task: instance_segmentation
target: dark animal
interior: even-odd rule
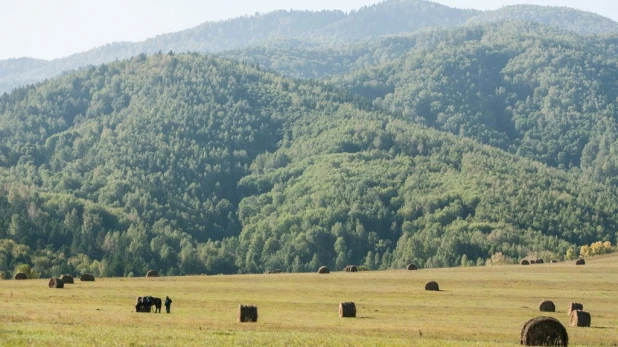
[[[160,298],[156,298],[151,296],[146,296],[142,297],[137,297],[136,302],[136,312],[152,312],[152,307],[155,306],[155,313],[160,313],[161,311],[162,302]]]
[[[161,298],[158,298],[154,297],[153,299],[153,303],[155,307],[155,313],[161,313],[162,302]]]

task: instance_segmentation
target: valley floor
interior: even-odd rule
[[[571,346],[614,346],[618,344],[618,256],[590,259],[586,266],[575,266],[573,262],[541,265],[347,273],[339,272],[323,275],[313,273],[291,274],[143,278],[99,278],[94,282],[78,282],[61,289],[48,289],[46,280],[0,281],[0,345],[147,345],[210,346],[221,345],[258,346],[518,346],[521,327],[528,319],[542,315],[554,316],[567,327]],[[168,294],[173,300],[171,315],[134,313],[135,297],[149,295],[164,298]],[[570,328],[566,311],[569,302],[580,302],[592,316],[592,328]],[[258,305],[259,323],[237,323],[238,304]],[[338,303],[352,300],[357,305],[357,318],[338,318]],[[537,306],[545,298],[556,303],[557,313],[541,314]],[[441,292],[425,292],[424,283],[435,279],[440,285]]]

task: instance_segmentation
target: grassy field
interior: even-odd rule
[[[558,312],[547,314],[560,320],[567,328],[571,346],[618,346],[618,256],[590,259],[585,266],[575,266],[574,262],[537,265],[378,272],[315,274],[292,274],[98,279],[94,282],[78,282],[61,289],[47,289],[48,279],[19,281],[0,281],[0,345],[158,345],[319,346],[518,346],[520,329],[528,319],[541,315],[537,306],[542,299],[555,301]],[[133,312],[137,295],[169,296],[173,299],[172,314],[140,314]],[[573,301],[582,303],[592,316],[592,328],[568,327],[567,305]],[[240,303],[258,305],[259,323],[237,323],[237,310]],[[338,303],[351,300],[357,304],[357,318],[343,319],[338,317]],[[441,292],[426,292],[423,285],[430,280],[438,281]]]

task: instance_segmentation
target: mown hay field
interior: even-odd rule
[[[618,256],[589,259],[585,266],[575,266],[574,262],[565,263],[407,271],[345,272],[263,275],[207,276],[144,278],[97,278],[95,282],[77,282],[62,289],[49,289],[47,279],[19,281],[11,280],[0,281],[0,345],[56,346],[61,345],[160,345],[312,346],[519,346],[520,329],[528,319],[543,315],[556,317],[568,330],[570,346],[618,346]],[[173,300],[171,314],[135,313],[135,297],[149,295],[163,298],[168,294]],[[568,304],[579,301],[592,316],[592,328],[569,327]],[[238,323],[238,304],[256,305],[260,311],[258,323]],[[342,302],[356,302],[357,318],[338,318],[338,305]],[[537,306],[545,298],[556,303],[556,313],[540,313]],[[425,283],[432,280],[440,284],[440,292],[424,291]]]

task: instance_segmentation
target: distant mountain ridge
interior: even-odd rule
[[[485,12],[481,15],[470,18],[467,24],[476,24],[503,21],[529,21],[555,27],[573,32],[582,35],[618,33],[618,23],[606,17],[594,13],[574,9],[567,7],[524,5],[515,5],[511,6],[506,6],[498,10]]]
[[[160,35],[141,42],[115,42],[81,53],[50,61],[28,58],[11,59],[0,61],[0,93],[7,92],[18,86],[33,83],[59,75],[63,72],[91,65],[96,65],[120,59],[125,59],[143,53],[150,54],[158,52],[202,52],[213,53],[259,46],[269,46],[272,41],[295,39],[305,42],[315,42],[327,46],[380,36],[413,32],[426,27],[448,27],[508,20],[537,22],[584,35],[606,33],[618,33],[618,23],[599,15],[563,7],[548,7],[528,5],[509,6],[498,10],[485,12],[453,8],[429,1],[419,0],[388,0],[347,13],[340,11],[279,11],[216,22],[209,22],[182,31]]]

